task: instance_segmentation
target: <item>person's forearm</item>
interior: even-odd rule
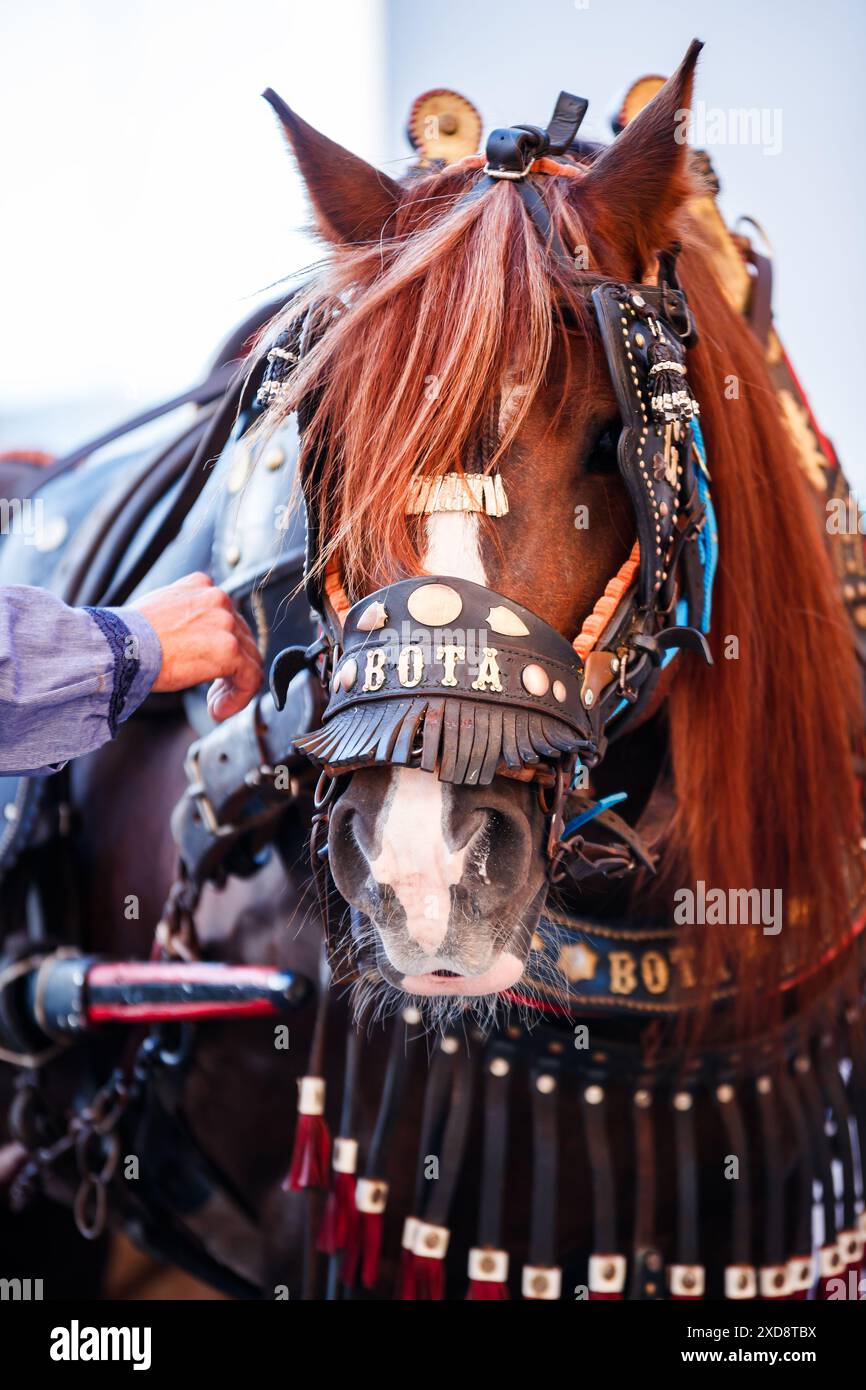
[[[162,664],[161,646],[149,622],[135,610],[72,609],[46,591],[23,586],[0,587],[0,773],[31,771],[48,772],[70,758],[96,749],[115,735],[118,724],[134,711],[152,687]]]

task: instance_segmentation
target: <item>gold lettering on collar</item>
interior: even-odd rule
[[[455,673],[456,663],[465,661],[466,647],[452,644],[447,644],[437,648],[436,653],[437,659],[442,661],[444,666],[444,674],[440,684],[444,686],[453,687],[458,685]]]
[[[424,669],[423,653],[421,647],[409,645],[401,649],[398,659],[397,668],[399,680],[402,686],[410,688],[417,686],[422,680]]]
[[[366,654],[365,676],[362,691],[367,692],[375,692],[383,687],[385,680],[385,674],[384,670],[386,655],[385,650],[381,648],[370,648]]]
[[[678,970],[682,987],[686,989],[694,989],[698,983],[694,968],[695,953],[691,947],[677,946],[669,950],[669,957],[671,962]]]
[[[503,690],[500,671],[497,660],[498,650],[491,647],[484,647],[482,659],[479,665],[479,673],[477,678],[471,682],[472,688],[478,691],[488,689],[498,692]]]
[[[637,989],[638,983],[636,968],[637,963],[631,952],[615,951],[609,954],[610,987],[611,993],[629,995]]]
[[[641,976],[644,986],[650,994],[662,994],[667,992],[670,981],[670,968],[664,956],[659,951],[647,951],[642,955],[640,964]]]

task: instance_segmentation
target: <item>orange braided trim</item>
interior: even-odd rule
[[[571,178],[582,179],[587,171],[582,167],[574,165],[563,164],[550,157],[543,157],[533,162],[528,172],[555,176],[559,175]],[[484,156],[467,156],[447,167],[449,173],[454,170],[471,170],[484,167],[487,161]]]
[[[339,572],[335,565],[329,567],[325,576],[324,589],[326,597],[340,621],[342,628],[344,619],[351,606],[342,584]]]
[[[633,581],[639,566],[640,556],[639,542],[635,542],[630,556],[623,564],[616,575],[608,583],[603,593],[584,622],[580,632],[574,640],[572,645],[579,658],[584,661],[594,646],[602,630],[609,620]]]

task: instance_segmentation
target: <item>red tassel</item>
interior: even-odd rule
[[[373,1289],[378,1281],[383,1238],[384,1218],[382,1213],[361,1212],[361,1282],[366,1289]]]
[[[296,1192],[312,1188],[327,1188],[330,1162],[330,1137],[326,1121],[322,1115],[299,1114],[297,1123],[292,1160],[289,1173],[283,1184],[283,1190]]]
[[[335,1172],[332,1187],[327,1200],[318,1239],[318,1248],[322,1253],[333,1255],[345,1249],[357,1216],[355,1204],[355,1178],[353,1173]]]
[[[399,1273],[397,1282],[396,1301],[414,1301],[416,1296],[415,1257],[412,1251],[403,1247],[401,1251],[401,1257]]]
[[[443,1301],[445,1294],[445,1279],[444,1260],[416,1255],[414,1260],[415,1282],[415,1288],[414,1297],[420,1301]]]
[[[510,1293],[506,1284],[488,1280],[474,1280],[470,1281],[466,1297],[467,1301],[505,1301],[510,1299]]]

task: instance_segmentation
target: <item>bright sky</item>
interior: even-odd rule
[[[260,93],[269,84],[311,122],[372,160],[384,157],[382,0],[242,0],[40,0],[35,6],[0,0],[0,186],[3,196],[0,266],[0,417],[45,406],[46,402],[112,397],[133,408],[184,388],[198,378],[216,344],[249,310],[265,287],[311,260],[315,252],[300,232],[308,213],[276,122]]]

